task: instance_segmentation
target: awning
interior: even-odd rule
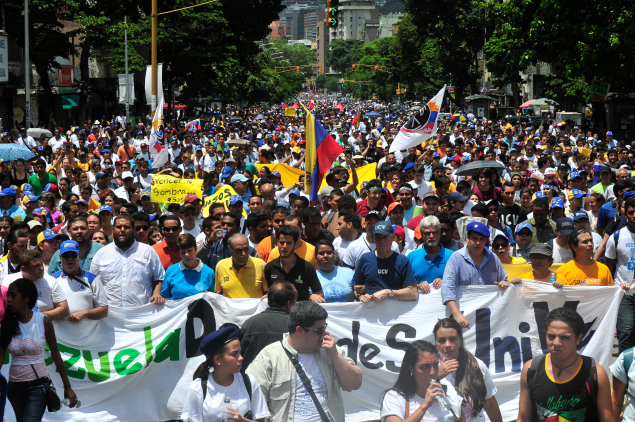
[[[64,109],[69,109],[77,107],[79,102],[79,94],[64,94],[66,95],[61,95],[55,98],[57,101],[55,102],[57,107],[61,107]]]

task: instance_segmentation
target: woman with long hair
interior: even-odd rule
[[[264,421],[271,416],[259,385],[255,377],[241,374],[242,361],[239,332],[236,326],[229,324],[204,337],[200,345],[200,351],[206,356],[206,360],[200,364],[194,373],[192,383],[186,396],[181,418],[182,422],[198,422],[224,420],[231,420],[239,422]],[[230,400],[231,410],[224,409],[226,398]],[[248,385],[251,391],[247,391]]]
[[[427,421],[452,422],[466,422],[461,409],[462,399],[451,384],[445,380],[439,381],[439,353],[433,344],[422,340],[417,340],[410,344],[405,353],[398,378],[394,386],[385,392],[381,401],[381,422],[418,422],[423,419]],[[444,408],[435,397],[443,397],[447,399],[448,406]]]
[[[7,306],[0,330],[0,355],[4,357],[7,349],[11,355],[11,365],[9,375],[8,392],[7,396],[13,408],[18,422],[27,421],[41,421],[46,407],[46,394],[51,384],[43,354],[47,344],[49,347],[51,356],[63,382],[64,390],[64,396],[70,399],[71,403],[70,407],[74,407],[78,402],[67,375],[67,371],[59,352],[54,327],[50,319],[44,314],[32,310],[36,303],[39,294],[34,283],[25,278],[20,278],[11,283],[8,289],[7,300]],[[0,369],[3,364],[4,358],[0,364]]]
[[[439,320],[435,325],[433,331],[437,348],[443,358],[439,368],[439,378],[443,378],[455,387],[457,392],[464,400],[462,408],[467,422],[485,422],[483,411],[485,411],[492,422],[502,422],[502,416],[495,395],[497,391],[490,373],[486,365],[470,353],[463,344],[462,328],[454,318],[445,318]]]

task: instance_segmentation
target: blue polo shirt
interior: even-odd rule
[[[167,299],[180,299],[198,294],[207,290],[213,292],[215,289],[215,271],[200,261],[195,269],[187,269],[182,262],[171,265],[166,271],[161,292],[161,296]]]
[[[617,212],[616,207],[615,209],[615,205],[612,200],[611,202],[601,206],[598,215],[598,219],[596,225],[597,227],[601,227],[606,228],[611,221],[613,217]]]
[[[353,285],[365,285],[367,294],[372,294],[385,289],[399,290],[416,283],[412,268],[408,259],[404,256],[393,251],[392,255],[385,259],[376,257],[375,252],[369,252],[362,255],[357,264],[353,278]]]
[[[454,251],[447,249],[440,245],[440,251],[432,261],[424,248],[418,249],[410,253],[407,258],[411,265],[417,285],[425,281],[432,284],[435,279],[440,278],[442,279],[447,262]]]

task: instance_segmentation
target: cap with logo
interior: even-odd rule
[[[240,202],[241,203],[243,203],[243,200],[241,196],[237,195],[231,195],[229,200],[229,204],[232,205],[234,205]]]
[[[80,252],[79,246],[77,242],[73,240],[68,240],[61,243],[60,248],[60,255],[64,255],[65,253],[72,252],[79,254]]]
[[[577,189],[572,189],[574,190],[569,191],[568,197],[570,198],[568,199],[575,198],[582,198],[586,196],[587,195],[583,192]]]
[[[365,220],[369,220],[374,219],[381,220],[382,218],[382,216],[380,212],[374,210],[370,210],[365,217]]]
[[[562,198],[558,197],[557,198],[553,198],[551,204],[551,208],[563,208],[564,210],[564,203]]]
[[[526,229],[527,229],[531,232],[533,232],[532,225],[526,222],[520,222],[516,227],[516,233],[519,233],[521,230]]]
[[[42,242],[46,240],[51,240],[57,237],[59,235],[50,230],[45,230],[42,232],[38,234],[37,241],[38,245]]]
[[[573,221],[576,222],[584,220],[589,221],[589,216],[587,212],[582,210],[574,213]]]
[[[491,237],[490,236],[490,232],[486,225],[482,223],[478,222],[472,222],[467,225],[466,231],[469,233],[470,232],[475,232],[487,238]]]
[[[392,225],[387,221],[380,221],[375,224],[374,229],[374,234],[372,235],[382,235],[386,236],[394,233],[394,231]]]
[[[106,212],[110,212],[112,215],[113,211],[112,208],[108,205],[103,205],[99,208],[98,212],[100,213],[105,211]]]
[[[556,230],[557,228],[559,234],[563,236],[568,236],[575,228],[573,222],[570,218],[566,217],[561,217],[556,223]]]

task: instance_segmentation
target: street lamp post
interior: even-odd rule
[[[25,59],[25,127],[28,129],[30,125],[30,78],[31,80],[30,64],[29,53],[30,55],[29,42],[29,17],[28,12],[29,4],[28,0],[25,0],[24,7],[24,20],[25,42],[25,53],[24,51]]]

